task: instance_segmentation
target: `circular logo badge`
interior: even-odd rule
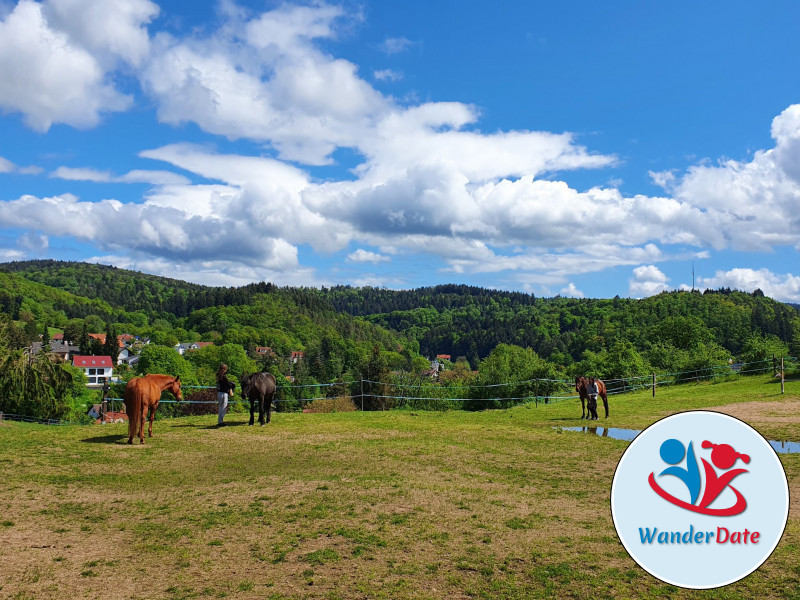
[[[768,442],[749,425],[728,415],[705,411],[690,411],[666,417],[647,428],[634,439],[621,458],[614,476],[611,493],[612,518],[620,540],[631,557],[650,574],[667,583],[684,588],[705,589],[728,585],[750,574],[768,558],[778,544],[787,522],[789,506],[788,482],[780,460]]]

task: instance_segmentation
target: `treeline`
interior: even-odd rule
[[[751,294],[726,289],[697,292],[671,292],[640,300],[616,298],[612,299],[535,298],[524,294],[488,291],[464,286],[438,286],[419,290],[397,291],[374,288],[335,287],[315,291],[341,311],[366,315],[370,321],[404,333],[419,342],[420,352],[425,355],[448,354],[454,357],[463,356],[474,366],[500,343],[530,347],[540,356],[563,366],[582,360],[586,352],[599,352],[621,342],[630,343],[640,353],[664,344],[684,350],[700,342],[714,344],[732,356],[740,354],[753,336],[790,345],[797,351],[798,313],[793,307],[771,300],[758,291]]]
[[[167,313],[178,318],[186,317],[196,310],[213,306],[248,304],[256,294],[270,293],[276,288],[272,284],[263,282],[237,287],[218,287],[204,286],[179,280],[129,271],[111,266],[76,262],[49,260],[11,262],[0,265],[0,272],[21,274],[25,279],[67,292],[77,297],[100,298],[110,305],[126,311],[144,311],[150,313]]]

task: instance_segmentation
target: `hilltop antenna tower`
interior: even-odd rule
[[[692,261],[692,293],[695,289],[695,276],[694,261]]]

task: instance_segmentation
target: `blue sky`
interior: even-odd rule
[[[370,285],[405,288],[452,282],[530,292],[540,296],[640,297],[693,285],[699,288],[761,289],[773,298],[800,303],[800,79],[795,62],[800,53],[800,6],[795,2],[504,2],[392,0],[369,2],[168,1],[132,0],[0,0],[0,261],[48,258],[91,261],[208,284],[235,285],[264,280],[283,285]]]

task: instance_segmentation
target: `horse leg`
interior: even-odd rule
[[[140,423],[139,436],[141,444],[145,444],[144,434],[147,417],[147,408],[143,407],[140,415],[139,416],[141,421]]]
[[[580,398],[582,407],[582,413],[581,420],[582,420],[587,417],[586,416],[586,411],[585,400],[583,396],[581,394]]]
[[[605,418],[608,418],[609,414],[609,407],[608,402],[607,395],[608,394],[604,393],[601,396],[602,398],[605,410]]]
[[[254,399],[251,397],[249,398],[250,404],[250,414],[249,425],[254,425],[254,419],[255,403]]]
[[[261,393],[259,401],[259,423],[262,427],[265,423],[264,411],[265,407],[264,408],[265,400],[265,394]]]
[[[271,412],[273,404],[274,398],[274,393],[269,395],[266,399],[267,405],[266,404],[267,415],[266,422],[270,424],[271,416]]]
[[[152,433],[153,424],[155,413],[155,408],[150,407],[149,416],[148,437],[153,437],[153,431]]]

